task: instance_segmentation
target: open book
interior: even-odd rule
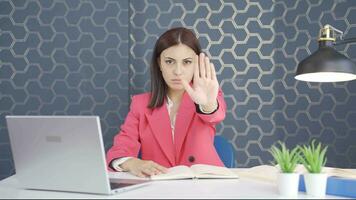
[[[251,178],[272,182],[276,181],[277,177],[277,173],[279,172],[278,166],[264,165],[261,165],[250,168],[242,168],[234,169],[234,172],[239,175],[237,176]],[[333,176],[345,178],[351,178],[356,179],[356,169],[347,169],[328,167],[325,167],[321,170],[329,176]],[[298,164],[296,168],[295,172],[302,174],[307,173],[307,171],[302,164]]]
[[[168,172],[165,174],[155,175],[150,177],[151,180],[160,180],[181,179],[188,179],[192,178],[201,179],[201,178],[208,179],[218,179],[216,178],[225,179],[234,179],[238,178],[238,175],[229,169],[225,167],[221,167],[209,165],[199,164],[197,164],[190,167],[182,165],[176,166],[168,169]]]
[[[158,175],[155,175],[148,178],[143,178],[137,177],[127,172],[109,172],[109,177],[113,179],[133,179],[154,180],[163,180],[186,179],[203,179],[201,178],[208,179],[234,179],[238,178],[238,175],[229,169],[225,167],[221,167],[201,164],[197,164],[190,167],[182,165],[177,166],[169,168],[167,173]]]

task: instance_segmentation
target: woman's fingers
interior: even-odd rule
[[[199,67],[199,55],[195,55],[194,60],[194,80],[196,80],[200,77],[199,70],[200,72]]]
[[[133,174],[141,178],[145,178],[148,176],[146,175],[140,171],[140,172],[135,173]]]
[[[156,163],[154,163],[155,168],[161,172],[163,173],[167,173],[168,171],[168,169],[167,168],[160,165]]]
[[[164,173],[162,172],[156,168],[154,168],[154,175],[158,175]]]
[[[145,175],[151,176],[155,174],[155,172],[153,168],[149,167],[145,168],[143,168],[142,171],[142,173],[147,174]]]
[[[211,65],[210,60],[206,55],[205,58],[205,65],[206,77],[204,78],[211,79]]]
[[[216,74],[215,67],[213,63],[210,63],[211,75],[211,80],[216,80],[217,79]]]
[[[160,174],[165,173],[169,170],[168,169],[152,161],[147,161],[141,168],[137,175],[138,176],[142,177],[142,174],[145,178],[147,176],[151,176]]]
[[[153,161],[149,160],[131,159],[131,163],[129,163],[129,166],[128,171],[132,174],[139,177],[144,178],[154,175],[165,173],[169,170],[168,169],[158,164]],[[126,161],[127,162],[130,160]]]
[[[213,80],[216,78],[216,74],[213,63],[211,63],[209,57],[207,57],[204,53],[200,53],[198,59],[199,57],[199,62],[198,66],[199,67],[195,66],[194,76],[199,74],[199,78],[204,78],[208,79]],[[200,71],[197,71],[198,70]]]
[[[192,87],[190,86],[188,82],[182,79],[181,82],[186,92],[191,96],[193,95],[194,91]]]
[[[205,67],[206,69],[205,64],[205,57],[204,53],[200,53],[199,60],[199,66],[200,74],[200,78],[205,78],[206,76],[206,72]]]

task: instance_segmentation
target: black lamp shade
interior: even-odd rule
[[[295,78],[298,80],[313,82],[332,82],[347,81],[356,79],[356,66],[354,62],[353,62],[345,56],[336,51],[332,46],[330,42],[321,41],[319,44],[319,49],[311,55],[299,63]]]

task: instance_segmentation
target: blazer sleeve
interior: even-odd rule
[[[222,91],[220,88],[217,96],[218,106],[217,110],[210,114],[206,114],[199,112],[197,112],[198,116],[205,122],[207,123],[214,124],[214,125],[224,120],[226,113],[226,104],[224,100],[224,96]]]
[[[109,171],[112,171],[111,164],[112,161],[118,158],[127,157],[137,157],[140,149],[141,145],[139,137],[139,116],[138,107],[140,103],[133,95],[129,113],[126,118],[124,124],[120,128],[120,132],[114,137],[113,146],[108,150],[107,155],[107,164]]]

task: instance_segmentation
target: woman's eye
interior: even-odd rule
[[[191,64],[193,62],[191,61],[187,60],[189,61],[184,61],[184,64]]]
[[[166,62],[165,60],[166,64],[172,64],[174,62],[171,60],[166,60]]]

